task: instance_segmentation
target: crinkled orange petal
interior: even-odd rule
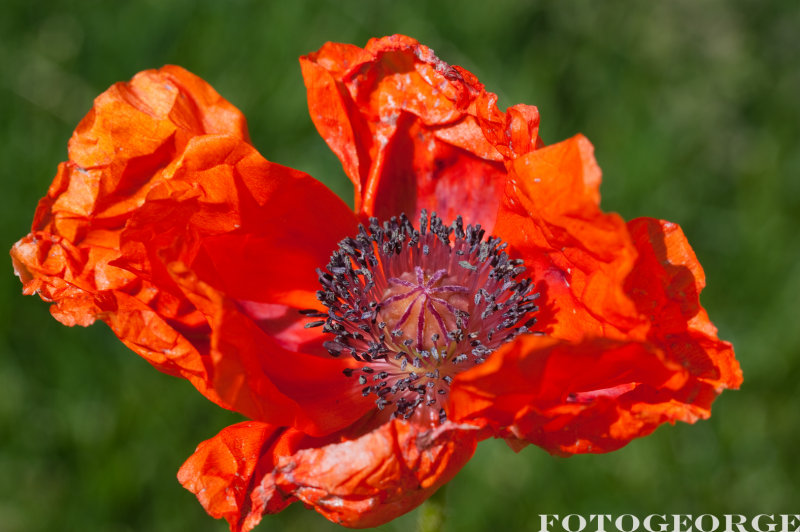
[[[638,253],[638,258],[625,283],[626,292],[634,302],[638,311],[646,317],[651,325],[647,335],[649,341],[661,347],[670,358],[687,369],[693,377],[720,391],[725,388],[738,388],[742,381],[742,373],[731,344],[718,338],[717,331],[699,301],[699,294],[705,286],[704,272],[680,227],[674,223],[648,218],[637,218],[627,223]]]
[[[477,429],[472,426],[447,423],[432,429],[399,420],[392,420],[358,438],[328,445],[303,449],[290,456],[286,455],[276,460],[276,468],[272,476],[265,477],[261,486],[266,489],[273,483],[282,491],[311,506],[329,520],[349,527],[362,528],[383,524],[415,508],[453,477],[473,455],[477,439]]]
[[[340,239],[356,232],[356,219],[344,203],[319,182],[301,172],[266,161],[253,147],[230,137],[205,136],[194,138],[162,177],[163,181],[151,191],[147,201],[128,222],[121,241],[125,257],[116,262],[131,270],[152,267],[151,263],[183,260],[205,280],[228,296],[238,300],[288,304],[298,308],[318,306],[315,293],[319,286],[315,269],[325,265]]]
[[[718,339],[717,332],[698,300],[705,283],[703,271],[678,225],[645,217],[623,225],[619,217],[602,213],[597,205],[599,177],[587,140],[578,138],[541,149],[512,163],[514,169],[496,230],[526,262],[543,295],[538,327],[548,337],[523,337],[494,353],[486,363],[458,376],[451,391],[451,420],[485,420],[498,435],[509,436],[515,446],[533,442],[555,453],[606,452],[623,446],[632,438],[647,435],[663,422],[692,421],[710,416],[711,403],[724,388],[737,388],[743,379],[730,344]]]
[[[325,433],[342,428],[362,415],[367,401],[348,392],[342,372],[352,361],[332,359],[323,349],[320,329],[306,329],[299,309],[316,306],[316,267],[324,266],[338,241],[356,230],[356,218],[343,202],[321,184],[304,174],[264,160],[246,141],[244,125],[235,109],[198,78],[174,66],[138,74],[129,84],[117,84],[101,96],[70,142],[70,161],[62,164],[47,197],[41,201],[31,234],[13,246],[12,257],[27,294],[36,292],[51,305],[52,314],[68,325],[88,325],[98,318],[106,322],[124,343],[163,371],[186,378],[211,400],[255,418],[287,425],[297,424],[310,433]],[[245,331],[252,336],[232,337]]]
[[[191,457],[183,464],[178,473],[178,479],[185,488],[195,494],[202,505],[210,515],[216,518],[225,518],[233,532],[248,531],[258,524],[263,513],[278,513],[296,499],[279,491],[275,486],[260,488],[261,479],[273,471],[276,458],[284,454],[292,454],[308,437],[297,431],[260,422],[246,421],[226,428],[214,437],[201,443]]]
[[[180,470],[178,478],[185,487],[197,495],[201,503],[212,516],[227,518],[233,532],[248,531],[258,524],[263,514],[279,512],[290,503],[298,500],[311,507],[333,522],[349,527],[362,528],[380,525],[415,508],[455,475],[474,453],[478,432],[475,426],[446,423],[434,429],[420,427],[402,420],[392,420],[363,435],[350,439],[342,437],[312,438],[292,429],[283,429],[257,422],[245,422],[227,428],[211,439],[202,443]]]
[[[543,336],[523,336],[494,353],[485,363],[457,376],[451,389],[451,409],[447,416],[455,421],[487,420],[498,435],[508,437],[513,447],[533,443],[555,454],[596,453],[612,451],[627,444],[631,439],[647,435],[662,423],[680,421],[689,422],[708,417],[711,403],[718,393],[713,387],[692,377],[689,370],[671,359],[650,343],[602,338],[586,339],[576,343]]]
[[[647,325],[623,290],[623,282],[633,266],[637,253],[622,217],[612,213],[605,213],[599,209],[601,172],[594,158],[592,145],[584,136],[579,136],[536,150],[509,163],[509,177],[494,233],[509,244],[511,254],[524,260],[528,275],[534,279],[541,294],[537,329],[560,339],[578,340],[585,336],[604,336],[623,339],[633,334],[642,339]]]
[[[183,150],[187,142],[196,136],[209,134],[230,136],[249,142],[245,118],[234,106],[225,100],[207,83],[180,67],[168,65],[157,71],[151,70],[139,73],[129,82],[116,84],[95,99],[94,106],[77,127],[69,143],[69,161],[62,164],[47,196],[41,200],[34,219],[33,230],[47,230],[61,235],[78,244],[85,238],[98,237],[103,240],[111,236],[96,233],[104,228],[110,229],[119,225],[119,219],[138,207],[151,188],[155,176]]]
[[[626,224],[619,216],[602,212],[599,207],[600,171],[595,161],[591,144],[581,135],[563,142],[540,149],[509,162],[509,175],[495,233],[509,243],[512,254],[522,258],[542,297],[535,328],[548,338],[521,338],[494,354],[486,364],[458,376],[452,392],[453,419],[484,419],[501,435],[509,434],[523,443],[535,443],[555,453],[604,452],[618,448],[634,437],[646,435],[664,421],[692,421],[709,416],[712,401],[725,388],[738,387],[742,375],[730,344],[720,341],[698,298],[705,282],[701,267],[677,224],[643,218]]]
[[[476,77],[461,67],[447,65],[436,57],[431,49],[408,37],[395,35],[370,41],[364,49],[345,44],[327,43],[320,51],[301,58],[311,117],[321,135],[340,159],[347,174],[355,186],[356,210],[363,215],[386,219],[404,212],[415,219],[422,209],[436,212],[448,222],[460,213],[468,223],[481,224],[491,231],[507,173],[503,162],[530,152],[538,145],[538,113],[535,107],[517,104],[503,113],[496,106],[497,96],[486,91]]]

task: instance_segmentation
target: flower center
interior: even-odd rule
[[[327,308],[329,312],[303,311],[306,315],[326,319],[308,323],[306,327],[320,326],[336,338],[323,344],[334,357],[347,353],[360,363],[360,367],[345,369],[345,376],[357,380],[364,396],[375,395],[379,410],[391,408],[392,416],[433,424],[445,422],[445,403],[454,375],[481,363],[502,344],[529,330],[536,320],[528,315],[538,310],[533,301],[539,296],[529,278],[516,279],[525,270],[521,260],[511,260],[504,251],[506,245],[494,237],[484,238],[485,233],[480,226],[464,226],[460,217],[448,227],[434,213],[429,220],[424,210],[420,219],[420,230],[416,230],[404,215],[379,225],[376,219],[370,219],[369,229],[360,225],[358,235],[340,242],[325,271],[317,270],[322,288],[316,295]]]

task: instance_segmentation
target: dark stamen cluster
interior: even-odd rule
[[[434,424],[446,420],[444,405],[450,384],[457,373],[482,362],[502,344],[529,330],[536,320],[528,315],[537,310],[532,280],[517,278],[525,269],[520,260],[510,259],[504,250],[507,245],[494,236],[484,239],[485,231],[478,225],[464,227],[461,217],[447,227],[434,213],[429,219],[423,210],[418,231],[404,214],[381,224],[373,217],[366,228],[360,225],[358,235],[341,240],[325,271],[317,270],[322,288],[316,296],[328,309],[327,313],[314,310],[304,311],[307,316],[323,319],[307,323],[306,327],[323,326],[323,331],[336,337],[324,344],[333,357],[346,353],[362,364],[360,368],[344,370],[345,376],[357,378],[364,397],[374,393],[379,410],[394,405],[393,415],[408,419],[416,415]]]

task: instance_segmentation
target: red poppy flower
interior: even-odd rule
[[[600,172],[588,140],[580,136],[546,147],[539,138],[537,109],[519,104],[501,113],[495,99],[469,71],[442,63],[428,48],[405,36],[371,40],[365,48],[331,43],[301,60],[312,119],[356,188],[356,213],[312,177],[266,160],[250,145],[243,115],[202,80],[175,66],[143,72],[101,94],[70,140],[68,157],[36,212],[31,233],[13,246],[12,257],[26,294],[39,293],[61,323],[87,325],[102,319],[124,343],[160,370],[190,380],[209,400],[250,417],[201,444],[180,470],[179,478],[211,515],[227,519],[233,531],[252,529],[263,516],[299,500],[335,522],[354,527],[377,526],[415,507],[456,474],[483,438],[503,437],[516,449],[532,442],[556,454],[612,451],[664,423],[708,418],[712,401],[725,388],[737,388],[742,378],[730,344],[720,340],[698,298],[705,282],[702,270],[678,225],[645,217],[627,222],[599,209]]]

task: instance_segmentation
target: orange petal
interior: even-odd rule
[[[332,359],[321,347],[320,329],[304,329],[306,321],[296,310],[316,305],[317,278],[314,269],[325,265],[338,240],[355,232],[356,218],[341,200],[310,176],[266,161],[245,140],[244,124],[232,119],[232,107],[203,82],[183,70],[167,67],[161,71],[140,73],[128,84],[117,84],[97,99],[96,106],[79,127],[70,143],[70,161],[62,164],[47,197],[40,204],[32,234],[17,243],[11,253],[26,294],[37,292],[52,305],[53,315],[68,325],[88,325],[98,318],[106,322],[126,344],[161,370],[188,379],[211,400],[255,418],[287,425],[296,423],[311,434],[334,431],[362,416],[365,399],[352,395],[341,372],[351,362]],[[325,408],[335,390],[340,399],[333,407]],[[231,338],[232,331],[252,336]],[[266,318],[263,308],[274,309]]]
[[[283,491],[311,506],[329,520],[349,527],[364,528],[383,524],[415,508],[455,475],[472,456],[476,445],[477,430],[471,426],[446,423],[434,429],[425,429],[404,421],[393,420],[358,438],[321,447],[308,448],[278,459],[273,478],[265,477],[262,488],[273,482]]]
[[[160,70],[140,72],[129,83],[117,83],[97,98],[94,107],[79,124],[69,144],[69,161],[61,164],[47,195],[39,203],[34,219],[31,235],[21,240],[12,251],[16,271],[23,282],[25,294],[40,290],[44,298],[55,302],[53,314],[67,324],[94,322],[96,310],[91,293],[123,288],[142,291],[142,286],[132,287],[135,275],[109,264],[119,256],[119,236],[131,213],[140,207],[151,190],[162,181],[162,172],[183,150],[190,139],[203,134],[223,134],[244,141],[248,138],[244,118],[238,110],[222,98],[204,81],[179,67],[167,66]],[[195,317],[188,315],[186,322],[191,323]]]
[[[78,125],[69,143],[69,162],[63,164],[46,197],[41,200],[32,229],[56,232],[78,243],[86,234],[102,225],[118,225],[118,218],[136,208],[145,197],[162,168],[169,164],[193,137],[206,134],[226,135],[249,142],[245,119],[235,107],[221,97],[203,80],[177,66],[166,66],[161,69],[140,72],[129,83],[118,83],[96,98],[93,108]]]
[[[415,219],[422,209],[436,212],[447,221],[461,213],[469,224],[479,223],[490,230],[493,225],[506,173],[503,162],[533,150],[538,142],[538,113],[534,107],[518,105],[503,113],[496,106],[496,95],[487,92],[475,76],[459,66],[451,67],[437,58],[432,50],[405,36],[396,35],[370,41],[364,50],[351,45],[328,43],[320,50],[301,59],[311,116],[319,132],[342,162],[345,171],[355,186],[356,208],[363,215],[386,219],[404,212]]]
[[[625,287],[627,293],[634,302],[638,311],[647,317],[651,324],[647,337],[649,341],[661,347],[671,359],[685,367],[696,378],[712,386],[719,391],[725,388],[738,388],[742,381],[742,373],[730,343],[719,340],[716,327],[712,324],[705,310],[700,304],[699,295],[705,285],[705,275],[693,251],[679,226],[673,223],[649,218],[638,218],[627,223],[638,252],[638,257],[634,268],[626,280]]]
[[[474,453],[477,433],[476,427],[447,423],[434,429],[420,429],[416,425],[394,419],[355,439],[311,438],[291,429],[283,429],[257,422],[245,422],[226,428],[215,437],[201,444],[179,471],[178,478],[185,487],[197,495],[204,508],[213,516],[227,518],[233,532],[248,531],[258,524],[263,514],[279,512],[292,502],[299,500],[335,523],[350,527],[361,528],[381,525],[415,508],[455,475]]]
[[[633,333],[642,338],[647,326],[623,290],[623,284],[634,263],[636,251],[623,220],[618,215],[603,213],[599,207],[599,189],[601,174],[593,155],[593,146],[581,135],[537,150],[509,163],[510,173],[494,233],[510,244],[512,254],[523,259],[542,296],[537,329],[558,338],[576,340],[586,335],[626,338]]]
[[[294,501],[293,497],[284,494],[273,486],[269,489],[256,489],[264,476],[272,471],[276,457],[294,452],[306,437],[300,432],[259,422],[247,421],[225,428],[216,436],[200,444],[194,453],[183,465],[178,473],[178,479],[183,486],[197,496],[199,501],[209,514],[216,518],[226,518],[233,532],[249,531],[258,524],[263,513],[277,513]]]
[[[305,308],[316,305],[315,292],[320,286],[314,269],[325,266],[340,239],[356,233],[356,219],[346,205],[323,185],[306,174],[267,161],[250,146],[230,137],[204,136],[193,139],[147,198],[147,202],[127,222],[121,243],[125,257],[116,263],[126,265],[126,269],[153,268],[152,263],[182,260],[213,286],[234,299],[279,303]]]
[[[468,388],[454,394],[455,420],[486,417],[500,433],[504,431],[558,453],[603,452],[617,448],[634,437],[647,434],[664,421],[689,421],[709,417],[711,403],[724,387],[738,387],[742,377],[730,344],[720,341],[697,297],[704,284],[703,271],[677,225],[643,218],[626,225],[618,215],[603,213],[599,207],[600,172],[588,141],[580,136],[520,157],[509,164],[510,175],[495,231],[525,263],[542,294],[537,329],[550,339],[520,339],[503,353],[495,353],[486,366],[458,377],[464,382],[473,379]],[[559,401],[536,395],[533,391],[516,396],[513,391],[548,379],[553,392],[565,394]],[[560,379],[555,368],[562,367],[565,375],[590,367],[589,376],[600,381],[577,388],[574,382]],[[632,357],[628,368],[612,363],[621,354]],[[581,357],[594,350],[600,359],[583,363]],[[605,369],[619,373],[618,378],[602,381]]]
[[[691,422],[710,416],[710,405],[716,395],[713,387],[692,377],[689,371],[667,357],[658,349],[648,343],[597,338],[574,343],[545,337],[523,336],[494,353],[484,364],[457,376],[451,389],[451,406],[447,416],[455,421],[487,420],[498,435],[507,436],[514,447],[530,443],[538,445],[555,454],[596,453],[612,451],[627,444],[631,439],[647,435],[664,422]]]

